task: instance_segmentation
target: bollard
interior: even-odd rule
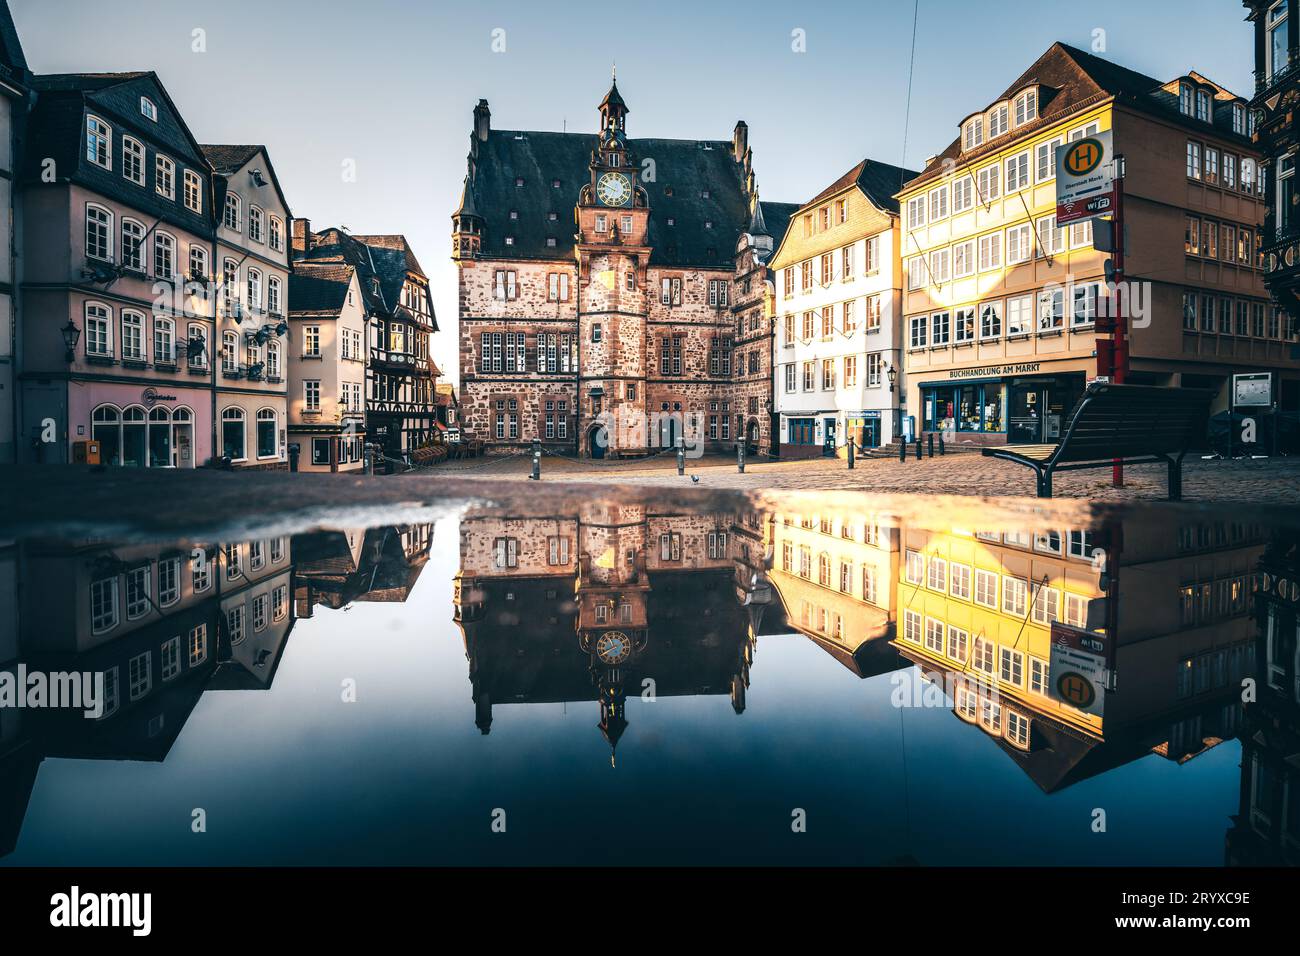
[[[540,480],[540,465],[541,455],[540,440],[534,439],[532,443],[532,469],[530,477],[531,480]]]
[[[903,436],[899,436],[899,459],[902,463],[906,461],[907,447],[907,439]]]
[[[676,456],[677,462],[677,471],[679,476],[684,475],[685,461],[684,438],[679,438]]]
[[[933,432],[928,433],[927,449],[928,457],[933,458],[934,456],[934,444],[935,436]]]
[[[922,442],[920,436],[917,436],[915,443],[915,457],[917,461],[921,460],[923,452]]]
[[[847,444],[847,466],[849,470],[854,470],[855,466],[855,443],[851,438]]]
[[[939,435],[939,452],[940,456],[944,456],[946,454],[944,437],[942,431]]]
[[[737,441],[737,464],[739,473],[745,473],[745,446],[743,441]]]

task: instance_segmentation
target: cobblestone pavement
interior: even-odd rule
[[[546,454],[542,460],[542,481],[609,482],[652,486],[692,484],[718,489],[773,490],[866,490],[871,492],[1033,497],[1035,488],[1031,469],[968,452],[902,462],[894,458],[859,459],[854,470],[848,470],[845,461],[837,459],[794,461],[748,460],[744,474],[738,473],[734,458],[717,456],[686,460],[686,476],[677,476],[675,458],[670,454],[640,461],[612,462],[566,459]],[[1300,504],[1300,458],[1206,460],[1193,454],[1184,461],[1184,499],[1191,501],[1244,501],[1274,504],[1290,501]],[[1125,469],[1125,487],[1113,489],[1109,468],[1055,474],[1054,495],[1104,501],[1159,500],[1166,498],[1166,468],[1162,465],[1138,465]],[[531,457],[523,455],[444,463],[429,471],[465,478],[526,479],[531,471]]]

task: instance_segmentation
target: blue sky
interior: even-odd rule
[[[535,3],[450,3],[409,0],[228,0],[221,4],[188,0],[9,0],[30,65],[38,72],[156,69],[200,142],[265,143],[295,215],[361,232],[405,232],[430,277],[441,327],[433,356],[455,375],[455,273],[448,256],[450,221],[462,181],[473,105],[487,97],[498,128],[595,130],[596,109],[616,60],[631,135],[726,140],[738,118],[748,122],[760,192],[766,199],[799,202],[867,156],[894,164],[902,162],[913,8],[909,0],[806,3]],[[954,138],[958,119],[990,102],[1055,39],[1092,49],[1096,30],[1104,31],[1105,57],[1164,79],[1195,69],[1240,94],[1251,93],[1252,45],[1244,8],[1233,0],[920,0],[905,162],[915,168]],[[194,29],[206,31],[206,53],[191,51]],[[792,51],[792,30],[806,34],[806,53]],[[355,159],[357,181],[342,182],[342,165]],[[492,52],[493,30],[504,30],[505,52]]]

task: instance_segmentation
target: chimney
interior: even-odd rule
[[[486,142],[490,131],[490,111],[487,99],[480,99],[473,112],[474,120],[474,133],[479,141]]]
[[[735,161],[739,163],[744,162],[745,157],[748,147],[748,128],[746,123],[742,119],[736,123],[733,133],[733,153]]]
[[[310,219],[296,218],[292,220],[292,230],[291,247],[293,258],[299,258],[304,257],[311,247],[311,240]]]

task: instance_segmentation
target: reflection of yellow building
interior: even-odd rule
[[[788,623],[846,663],[853,657],[852,668],[860,672],[865,665],[860,655],[873,639],[890,637],[895,594],[892,582],[896,580],[899,532],[892,519],[881,515],[826,510],[820,514],[777,512],[768,521],[773,566],[769,577],[783,604]]]
[[[1123,523],[1085,530],[989,533],[904,531],[897,589],[897,645],[904,656],[946,682],[956,714],[1025,755],[1052,750],[1054,766],[1034,775],[1057,784],[1100,743],[1126,740],[1141,752],[1155,752],[1178,761],[1189,758],[1236,732],[1234,697],[1250,662],[1252,629],[1246,616],[1250,568],[1260,552],[1258,528],[1230,524],[1194,525],[1131,517]],[[1051,625],[1054,620],[1104,635],[1114,642],[1114,688],[1105,692],[1102,713],[1086,713],[1059,700],[1051,688]]]

